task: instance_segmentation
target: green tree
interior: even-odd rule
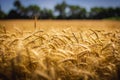
[[[98,8],[99,7],[95,7],[91,9],[90,15],[92,19],[100,19],[114,17],[119,17],[119,10],[115,10],[118,8],[111,8],[113,7],[105,8],[100,7]]]
[[[46,9],[46,8],[42,10],[40,14],[40,18],[43,19],[53,19],[54,18],[53,11],[49,9]]]
[[[27,7],[27,14],[30,18],[34,18],[34,16],[35,16],[39,17],[40,15],[40,7],[36,5],[31,5]]]
[[[15,0],[14,5],[16,9],[17,12],[21,12],[22,5],[20,1],[19,0]]]
[[[106,9],[101,7],[102,8],[95,7],[93,8],[91,8],[90,14],[90,18],[95,19],[101,19],[105,17],[106,17],[107,11],[106,13]]]
[[[20,15],[24,18],[28,18],[27,12],[28,12],[27,8],[23,6],[21,6],[21,10]]]
[[[0,19],[4,19],[6,16],[6,15],[2,10],[0,5]]]
[[[13,4],[15,8],[16,9],[11,9],[8,14],[7,17],[8,18],[12,19],[16,19],[27,18],[26,13],[26,8],[21,4],[20,0],[15,0]]]
[[[66,18],[66,14],[65,11],[67,7],[67,5],[65,1],[64,0],[61,4],[57,4],[55,7],[55,11],[58,11],[59,13],[58,19],[59,18],[63,19]]]
[[[76,19],[82,19],[86,17],[86,9],[78,6],[76,5],[77,6],[73,5],[69,5],[70,13],[69,11],[70,15],[69,18]]]

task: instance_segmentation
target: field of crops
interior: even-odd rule
[[[120,80],[120,22],[118,21],[112,21],[98,20],[94,21],[90,20],[90,21],[83,20],[83,21],[75,20],[63,21],[58,20],[56,21],[48,20],[38,21],[35,24],[35,20],[3,20],[1,21],[0,22],[0,80]]]

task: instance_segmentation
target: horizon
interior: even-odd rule
[[[65,1],[67,4],[72,5],[77,5],[81,7],[84,7],[87,11],[91,11],[89,10],[93,7],[102,7],[106,8],[111,7],[115,8],[116,7],[120,7],[120,0],[113,0],[115,1],[111,0],[100,0],[102,1],[96,0],[90,0],[92,1],[86,0],[75,0],[77,1],[69,0],[51,0],[53,1],[47,0],[43,0],[45,1],[39,0],[33,0],[35,1],[31,0],[20,0],[21,4],[26,7],[30,5],[37,5],[42,9],[46,8],[49,9],[54,10],[54,6],[57,4],[62,3],[60,2]],[[5,0],[7,1],[3,0],[0,0],[0,2],[1,10],[5,12],[5,13],[9,13],[10,10],[14,8],[13,4],[15,0]]]

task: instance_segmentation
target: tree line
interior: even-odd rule
[[[11,9],[8,14],[6,14],[1,10],[1,6],[0,9],[0,19],[32,19],[36,16],[39,19],[101,19],[114,17],[118,18],[116,17],[120,17],[120,7],[113,8],[111,7],[108,8],[96,7],[91,8],[90,12],[87,12],[85,8],[83,7],[81,7],[77,5],[70,5],[68,4],[64,1],[61,3],[55,5],[54,10],[48,9],[46,8],[42,9],[37,5],[30,5],[27,7],[25,7],[25,6],[21,4],[20,0],[15,0],[13,4],[14,5],[14,9]],[[56,17],[54,13],[54,12],[58,12],[58,14]]]

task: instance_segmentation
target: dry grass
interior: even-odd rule
[[[118,27],[115,28],[112,27],[103,29],[91,28],[90,29],[86,28],[75,30],[71,27],[63,29],[57,30],[56,28],[52,30],[51,27],[49,31],[45,31],[45,28],[42,30],[38,28],[34,31],[30,31],[28,30],[27,32],[16,26],[18,28],[14,28],[13,32],[10,32],[5,26],[1,26],[0,29],[0,80],[120,80],[120,76],[119,78],[120,72],[120,29],[118,29]],[[113,28],[113,30],[109,32],[109,29],[111,30]],[[76,23],[73,20],[73,24]]]

